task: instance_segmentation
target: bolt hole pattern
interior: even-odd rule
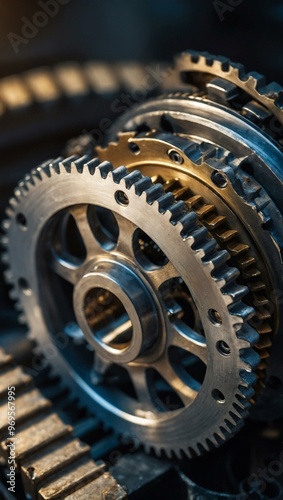
[[[16,216],[16,220],[17,224],[21,229],[26,230],[27,228],[27,220],[24,214],[22,213],[18,213]]]
[[[216,345],[218,352],[224,356],[229,356],[231,354],[231,350],[229,346],[226,342],[221,340],[222,341],[218,341]]]
[[[18,285],[19,287],[22,291],[24,293],[27,295],[31,295],[31,289],[28,282],[25,278],[21,277],[18,280]]]
[[[210,309],[208,313],[209,318],[211,322],[215,325],[219,325],[218,326],[222,324],[222,318],[220,314],[217,310],[213,309]]]
[[[217,402],[222,404],[225,403],[225,397],[221,391],[217,389],[213,389],[212,392],[212,396]]]
[[[176,164],[181,165],[183,162],[184,161],[183,158],[178,151],[174,150],[169,150],[167,154],[171,160],[172,161]]]
[[[218,171],[214,171],[213,173],[212,171],[211,178],[212,182],[218,187],[220,188],[224,188],[227,187],[228,183],[227,179],[226,179],[225,175]]]
[[[140,153],[140,149],[138,145],[134,142],[129,142],[128,145],[129,149],[133,154],[138,155]]]
[[[129,198],[128,197],[123,191],[119,190],[115,192],[115,199],[118,204],[122,206],[128,206],[129,202]]]

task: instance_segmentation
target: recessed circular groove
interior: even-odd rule
[[[27,229],[27,221],[26,217],[23,213],[19,212],[21,213],[17,213],[16,218],[17,225],[22,229],[25,230]]]
[[[128,206],[129,202],[129,199],[127,195],[124,191],[120,190],[117,190],[115,193],[115,199],[118,204],[122,206]]]

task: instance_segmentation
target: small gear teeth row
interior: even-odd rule
[[[249,120],[257,124],[266,133],[277,139],[280,147],[283,145],[282,133],[283,127],[283,88],[275,82],[267,84],[264,76],[256,72],[252,72],[246,73],[243,65],[231,62],[226,58],[211,55],[207,53],[200,53],[191,51],[187,51],[176,57],[174,68],[170,70],[168,80],[164,82],[164,87],[176,86],[180,77],[179,73],[191,73],[191,79],[186,77],[186,86],[192,89],[188,92],[174,92],[175,97],[196,99],[208,96],[208,98],[225,104],[233,109]],[[223,91],[220,97],[217,97],[214,90],[207,81],[207,74],[211,75],[211,81],[215,80],[219,89],[221,88],[221,81],[224,82],[222,87]],[[193,86],[193,76],[194,72],[203,73],[203,83],[199,77],[197,84],[198,88]],[[244,92],[250,96],[250,100],[244,104],[237,98]],[[228,81],[230,86],[227,90],[227,83]],[[184,82],[180,85],[184,88]]]
[[[186,51],[188,52],[181,53],[176,59],[177,64],[184,58],[190,62],[190,66],[187,70],[191,71],[196,70],[197,66],[202,66],[209,73],[217,74],[218,76],[222,76],[224,79],[231,75],[238,81],[238,84],[244,84],[250,91],[254,91],[258,98],[260,100],[276,107],[279,111],[283,111],[283,90],[282,86],[275,82],[267,84],[264,76],[256,72],[252,72],[246,73],[245,68],[242,64],[235,63],[224,57],[212,55],[206,52]]]
[[[245,417],[250,406],[250,400],[254,392],[253,387],[257,379],[254,373],[259,362],[259,357],[253,348],[258,339],[258,335],[255,330],[247,327],[247,321],[254,315],[254,309],[241,301],[248,291],[247,287],[237,284],[236,277],[238,273],[237,269],[227,265],[230,255],[225,249],[219,250],[204,225],[200,225],[198,214],[188,207],[186,200],[175,199],[174,194],[166,193],[163,185],[153,183],[150,178],[142,176],[139,171],[130,172],[124,167],[113,169],[112,164],[106,161],[100,163],[98,159],[86,157],[79,158],[74,157],[49,161],[33,171],[30,175],[25,178],[24,185],[20,184],[20,188],[16,192],[15,202],[12,202],[13,209],[10,216],[15,216],[14,209],[20,202],[21,197],[26,195],[29,189],[33,189],[38,182],[45,181],[53,175],[76,173],[78,175],[83,175],[86,171],[95,178],[106,179],[110,176],[117,185],[122,185],[125,190],[133,190],[137,196],[145,198],[146,202],[162,213],[171,224],[177,227],[180,237],[184,240],[188,240],[189,244],[218,285],[221,292],[226,297],[227,313],[234,317],[234,330],[238,339],[240,363],[239,384],[234,404],[222,425],[220,431],[207,438],[205,442],[200,443],[189,450],[184,450],[187,455],[191,456],[198,455],[204,450],[209,450],[211,446],[218,445],[234,432],[235,428],[242,425],[241,419]],[[18,291],[13,288],[14,298],[18,300]],[[171,456],[173,451],[166,450],[167,454]],[[6,220],[4,225],[7,229],[9,224]],[[181,450],[177,450],[176,454],[182,454]],[[211,210],[207,212],[211,215]]]
[[[54,497],[54,490],[57,498],[99,498],[109,495],[114,499],[127,499],[127,494],[124,488],[119,485],[112,475],[107,471],[104,463],[95,463],[91,457],[89,446],[74,437],[72,427],[65,424],[54,410],[50,401],[43,396],[34,386],[32,377],[24,372],[21,367],[17,366],[13,358],[0,349],[0,454],[2,462],[6,464],[10,463],[10,458],[9,446],[15,447],[15,458],[17,469],[21,474],[24,490],[28,498],[33,499]],[[17,434],[15,439],[12,435],[7,439],[8,420],[7,405],[7,380],[9,385],[15,387],[17,399]]]
[[[228,282],[235,281],[240,273],[252,295],[252,303],[255,309],[255,313],[251,322],[252,326],[256,329],[259,334],[259,339],[255,347],[261,358],[261,362],[257,370],[258,379],[257,386],[257,390],[262,389],[262,381],[266,368],[266,360],[269,355],[269,350],[271,346],[272,327],[265,321],[271,318],[271,314],[267,313],[263,320],[260,314],[261,310],[257,311],[258,308],[268,305],[269,301],[265,295],[266,285],[260,279],[260,271],[255,267],[256,263],[256,259],[249,254],[250,249],[248,245],[241,243],[238,232],[229,228],[226,217],[218,215],[214,205],[205,204],[201,196],[192,194],[189,188],[184,187],[175,180],[167,182],[163,179],[163,186],[165,191],[170,190],[174,187],[173,194],[177,200],[183,200],[189,209],[193,209],[201,222],[205,226],[222,248],[227,249],[230,255],[236,258],[237,268],[231,268],[230,272],[226,273],[226,278]],[[249,271],[253,269],[252,275],[256,275],[256,281],[249,281],[250,278]],[[237,291],[243,299],[247,291],[243,286],[243,290]],[[249,276],[246,281],[245,276]]]

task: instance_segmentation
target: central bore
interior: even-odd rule
[[[100,287],[89,289],[84,300],[84,314],[88,325],[95,339],[109,347],[120,351],[128,348],[133,336],[133,327],[132,322],[122,303],[117,296],[110,291]]]
[[[100,261],[91,268],[75,285],[73,299],[74,309],[78,323],[88,343],[101,355],[109,361],[121,363],[128,363],[133,361],[151,347],[158,337],[159,329],[159,318],[153,298],[147,285],[132,267],[123,262],[115,261]]]

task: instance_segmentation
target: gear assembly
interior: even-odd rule
[[[283,337],[282,332],[283,310],[280,292],[283,288],[283,230],[282,163],[283,89],[277,83],[266,84],[264,77],[256,73],[246,73],[242,66],[206,53],[184,52],[178,56],[162,81],[160,94],[134,106],[117,119],[108,142],[83,154],[49,160],[29,173],[18,185],[8,207],[4,228],[6,279],[12,288],[11,294],[21,312],[20,320],[28,325],[29,335],[43,354],[50,345],[56,354],[50,361],[52,368],[100,420],[121,435],[128,433],[149,451],[180,458],[208,453],[235,435],[249,416],[257,421],[268,421],[283,417]]]

